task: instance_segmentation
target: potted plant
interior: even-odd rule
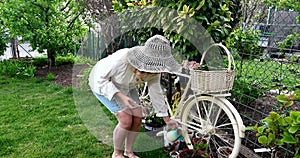
[[[201,150],[191,149],[185,149],[181,151],[180,150],[178,157],[179,158],[209,158],[209,155],[205,152]]]
[[[158,130],[156,129],[161,128],[166,125],[165,124],[165,123],[162,117],[158,117],[157,118],[156,113],[152,113],[146,117],[145,120],[145,127],[146,129],[151,131],[154,130]]]
[[[192,139],[193,149],[184,149],[180,151],[179,150],[178,158],[208,158],[210,157],[208,153],[207,152],[208,143],[207,139],[203,138],[196,138],[196,137]]]
[[[197,148],[198,149],[205,151],[207,150],[208,144],[208,140],[204,138],[197,137],[193,137],[195,138],[192,138],[192,142],[193,146]]]
[[[222,146],[217,149],[218,154],[218,158],[228,158],[232,152],[232,148],[227,146]]]
[[[293,158],[300,158],[300,111],[292,111],[291,108],[295,101],[300,101],[300,90],[297,91],[295,91],[290,95],[286,95],[284,94],[277,96],[277,99],[281,104],[276,112],[274,111],[270,112],[269,116],[268,116],[261,120],[262,125],[258,125],[252,126],[247,127],[247,130],[251,130],[255,131],[258,138],[258,142],[260,143],[271,151],[271,158],[275,158],[278,157],[280,147],[285,146],[289,146],[289,150],[293,152]]]

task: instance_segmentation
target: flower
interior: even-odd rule
[[[197,70],[201,67],[199,62],[198,64],[196,61],[192,61],[184,60],[182,63],[182,67],[185,69],[193,70]]]

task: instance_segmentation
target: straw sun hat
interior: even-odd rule
[[[160,35],[155,35],[146,41],[144,46],[136,46],[132,48],[129,50],[127,58],[129,63],[134,67],[140,71],[142,71],[154,73],[164,72],[177,73],[181,71],[181,67],[176,61],[172,55],[171,53],[171,49],[169,41],[164,37]]]

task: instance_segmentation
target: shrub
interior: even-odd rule
[[[254,81],[243,78],[239,76],[236,76],[236,80],[235,80],[233,88],[231,91],[232,94],[237,101],[241,103],[246,104],[253,102],[256,98],[258,98],[264,94],[266,87],[264,87],[260,85],[255,84]]]
[[[271,158],[277,157],[278,152],[280,147],[288,145],[290,150],[294,153],[294,158],[299,158],[300,156],[300,111],[290,111],[295,101],[300,101],[300,90],[297,91],[294,91],[291,95],[287,95],[283,94],[276,97],[279,103],[277,112],[273,111],[268,116],[261,120],[262,124],[260,127],[257,123],[255,126],[251,126],[247,127],[248,130],[252,130],[256,132],[256,136],[258,137],[258,142],[268,148],[272,151]]]
[[[73,55],[70,55],[66,56],[59,56],[56,58],[55,65],[58,66],[63,65],[74,64],[75,63],[75,59]]]
[[[32,62],[34,66],[42,67],[43,66],[48,65],[49,61],[50,60],[46,57],[35,57]]]
[[[27,61],[9,60],[5,60],[1,62],[0,63],[0,75],[9,77],[26,78],[30,77],[34,77],[35,71],[36,71],[36,67],[32,65],[32,63]]]
[[[95,62],[95,61],[90,58],[85,57],[80,55],[77,55],[74,59],[75,63],[78,64],[93,64],[94,66]]]
[[[55,75],[52,73],[48,73],[47,76],[47,80],[51,81],[55,79]]]
[[[226,40],[226,46],[236,52],[243,58],[247,58],[253,55],[257,55],[261,52],[260,51],[258,44],[260,31],[254,31],[256,30],[239,28],[230,33],[229,37]]]
[[[74,64],[75,62],[75,57],[73,55],[69,55],[67,56],[60,56],[56,57],[55,62],[55,66],[66,65],[70,64]],[[49,64],[49,59],[46,57],[37,57],[33,59],[33,65],[36,66],[41,67]]]

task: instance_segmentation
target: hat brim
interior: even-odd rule
[[[172,73],[180,73],[181,71],[181,67],[178,63],[174,58],[173,56],[167,57],[166,58],[156,57],[147,56],[144,54],[150,54],[146,52],[149,51],[156,51],[158,50],[151,49],[147,47],[147,48],[144,46],[136,46],[134,47],[129,49],[129,51],[127,57],[128,62],[134,67],[140,71],[143,71],[153,73],[167,72]]]

